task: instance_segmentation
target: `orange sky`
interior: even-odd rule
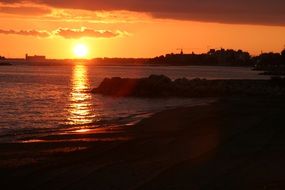
[[[233,24],[227,21],[218,24],[219,20],[205,20],[201,19],[196,21],[189,19],[165,18],[157,17],[152,14],[141,11],[119,10],[110,10],[102,11],[65,8],[46,4],[24,3],[20,2],[16,3],[0,3],[0,54],[9,57],[24,57],[25,53],[32,54],[40,54],[45,55],[49,58],[74,58],[73,48],[77,43],[86,44],[89,48],[88,58],[99,57],[151,57],[171,52],[179,52],[176,48],[183,48],[185,52],[205,52],[210,48],[220,48],[220,47],[246,50],[253,54],[258,54],[262,51],[274,51],[279,52],[284,48],[285,42],[285,26],[281,24],[274,24],[274,25],[259,23]]]

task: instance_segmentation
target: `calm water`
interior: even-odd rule
[[[194,105],[208,103],[212,99],[158,99],[154,100],[148,99],[124,98],[113,98],[90,94],[89,90],[99,85],[103,78],[116,76],[125,77],[146,77],[152,74],[165,74],[173,79],[184,77],[190,78],[227,79],[261,79],[265,76],[260,76],[246,68],[212,67],[158,67],[138,66],[134,67],[126,66],[90,66],[82,64],[76,64],[68,66],[29,66],[17,65],[6,67],[0,67],[0,142],[15,141],[25,138],[34,138],[41,135],[63,132],[83,131],[94,128],[118,125],[129,125],[136,122],[152,113],[173,107]]]

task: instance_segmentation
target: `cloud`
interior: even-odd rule
[[[52,36],[50,35],[52,34],[46,31],[30,30],[22,30],[18,31],[12,30],[4,30],[0,29],[0,34],[11,35],[16,35],[31,36],[44,38]]]
[[[0,13],[10,14],[19,15],[37,16],[50,14],[52,11],[52,9],[46,6],[31,4],[21,3],[23,4],[18,3],[8,4],[2,2],[2,4],[0,1]]]
[[[63,29],[59,29],[54,33],[58,36],[60,36],[69,39],[75,39],[84,37],[99,38],[109,38],[116,37],[120,35],[120,32],[114,32],[106,30],[96,30],[84,28],[78,29],[69,29],[65,28]]]
[[[86,0],[31,0],[30,2],[47,5],[52,7],[89,10],[96,11],[100,11],[104,10],[106,11],[123,10],[148,13],[157,18],[163,18],[185,20],[190,20],[211,22],[232,23],[257,24],[270,25],[285,25],[285,13],[284,9],[285,5],[285,0],[209,0],[154,0],[106,0],[102,1]],[[22,0],[4,0],[5,3],[18,3]]]
[[[22,15],[31,15],[35,16],[39,15],[43,15],[51,13],[50,9],[34,7],[0,7],[0,12],[3,13],[9,14]]]
[[[107,30],[98,30],[90,29],[83,27],[80,29],[74,29],[62,28],[49,32],[50,31],[30,30],[22,30],[18,31],[12,30],[4,30],[0,29],[0,34],[10,35],[14,35],[31,36],[43,38],[54,37],[58,36],[61,37],[68,39],[72,39],[87,38],[85,37],[92,38],[112,38],[125,35],[128,35],[128,33],[124,31],[115,31],[115,32]]]

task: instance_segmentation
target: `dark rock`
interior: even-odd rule
[[[158,97],[213,97],[236,96],[284,96],[285,92],[285,85],[284,79],[260,80],[212,80],[198,79],[189,80],[185,78],[173,80],[163,75],[152,75],[147,78],[135,79],[121,78],[117,77],[104,79],[98,88],[93,89],[92,92],[104,95],[120,97],[128,96],[153,98]]]

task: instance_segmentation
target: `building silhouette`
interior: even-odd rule
[[[26,61],[33,62],[41,62],[46,61],[46,56],[39,55],[29,56],[27,53],[25,56]]]

